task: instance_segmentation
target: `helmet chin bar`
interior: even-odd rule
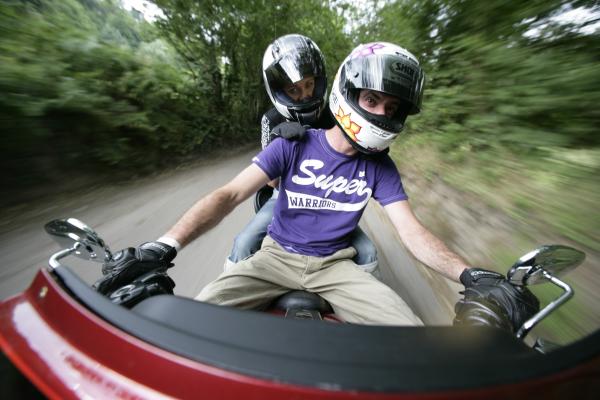
[[[371,156],[386,153],[387,148],[381,151],[375,152],[377,151],[371,151],[367,149],[364,148],[350,138],[338,121],[336,119],[336,124],[342,131],[344,137],[353,148],[359,152],[363,154]]]
[[[291,110],[291,114],[294,120],[295,120],[303,126],[307,125],[311,127],[315,125],[319,118],[321,109],[318,108],[309,112],[303,112]]]

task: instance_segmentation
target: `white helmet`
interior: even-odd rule
[[[359,151],[369,154],[384,151],[404,128],[405,121],[408,115],[420,113],[424,82],[424,74],[415,56],[402,47],[387,42],[375,42],[357,46],[344,61],[337,72],[329,99],[329,106],[338,124],[351,144]],[[385,93],[400,99],[401,105],[394,115],[390,117],[372,114],[358,106],[358,98],[361,88]]]
[[[317,121],[324,107],[327,93],[327,82],[324,58],[316,43],[306,36],[295,34],[290,34],[278,38],[266,49],[263,59],[263,76],[266,90],[272,102],[280,114],[289,120],[294,120],[304,124],[312,125]],[[285,93],[284,89],[287,85],[296,83],[307,77],[314,77],[315,83],[312,97],[296,101],[292,99]]]

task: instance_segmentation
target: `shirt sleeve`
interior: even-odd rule
[[[289,153],[290,141],[285,140],[280,138],[276,138],[264,149],[251,160],[255,164],[265,172],[271,180],[280,177],[285,169],[287,157]]]
[[[408,197],[404,190],[400,175],[394,163],[389,156],[385,156],[379,165],[376,184],[374,189],[373,198],[375,199],[383,206],[399,201],[407,200]]]

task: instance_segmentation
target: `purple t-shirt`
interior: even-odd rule
[[[275,207],[273,219],[268,229],[268,234],[283,247],[289,251],[306,255],[325,256],[350,245],[349,237],[356,227],[371,196],[384,206],[391,203],[407,199],[396,167],[390,157],[386,155],[371,159],[358,156],[349,156],[338,152],[331,147],[326,138],[324,130],[315,130],[309,129],[303,141],[292,141],[281,139],[276,139],[252,160],[258,166],[272,179],[280,177],[280,192]]]

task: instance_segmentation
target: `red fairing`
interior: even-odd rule
[[[183,358],[155,347],[125,333],[109,324],[72,299],[44,268],[27,291],[0,304],[0,345],[11,361],[47,396],[54,399],[94,398],[103,399],[154,399],[158,398],[207,399],[344,399],[352,398],[371,399],[542,399],[557,399],[572,398],[578,394],[591,396],[592,389],[600,387],[600,361],[597,356],[589,363],[556,375],[524,384],[499,386],[476,390],[427,393],[380,393],[348,392],[296,386],[261,380],[226,371]]]

